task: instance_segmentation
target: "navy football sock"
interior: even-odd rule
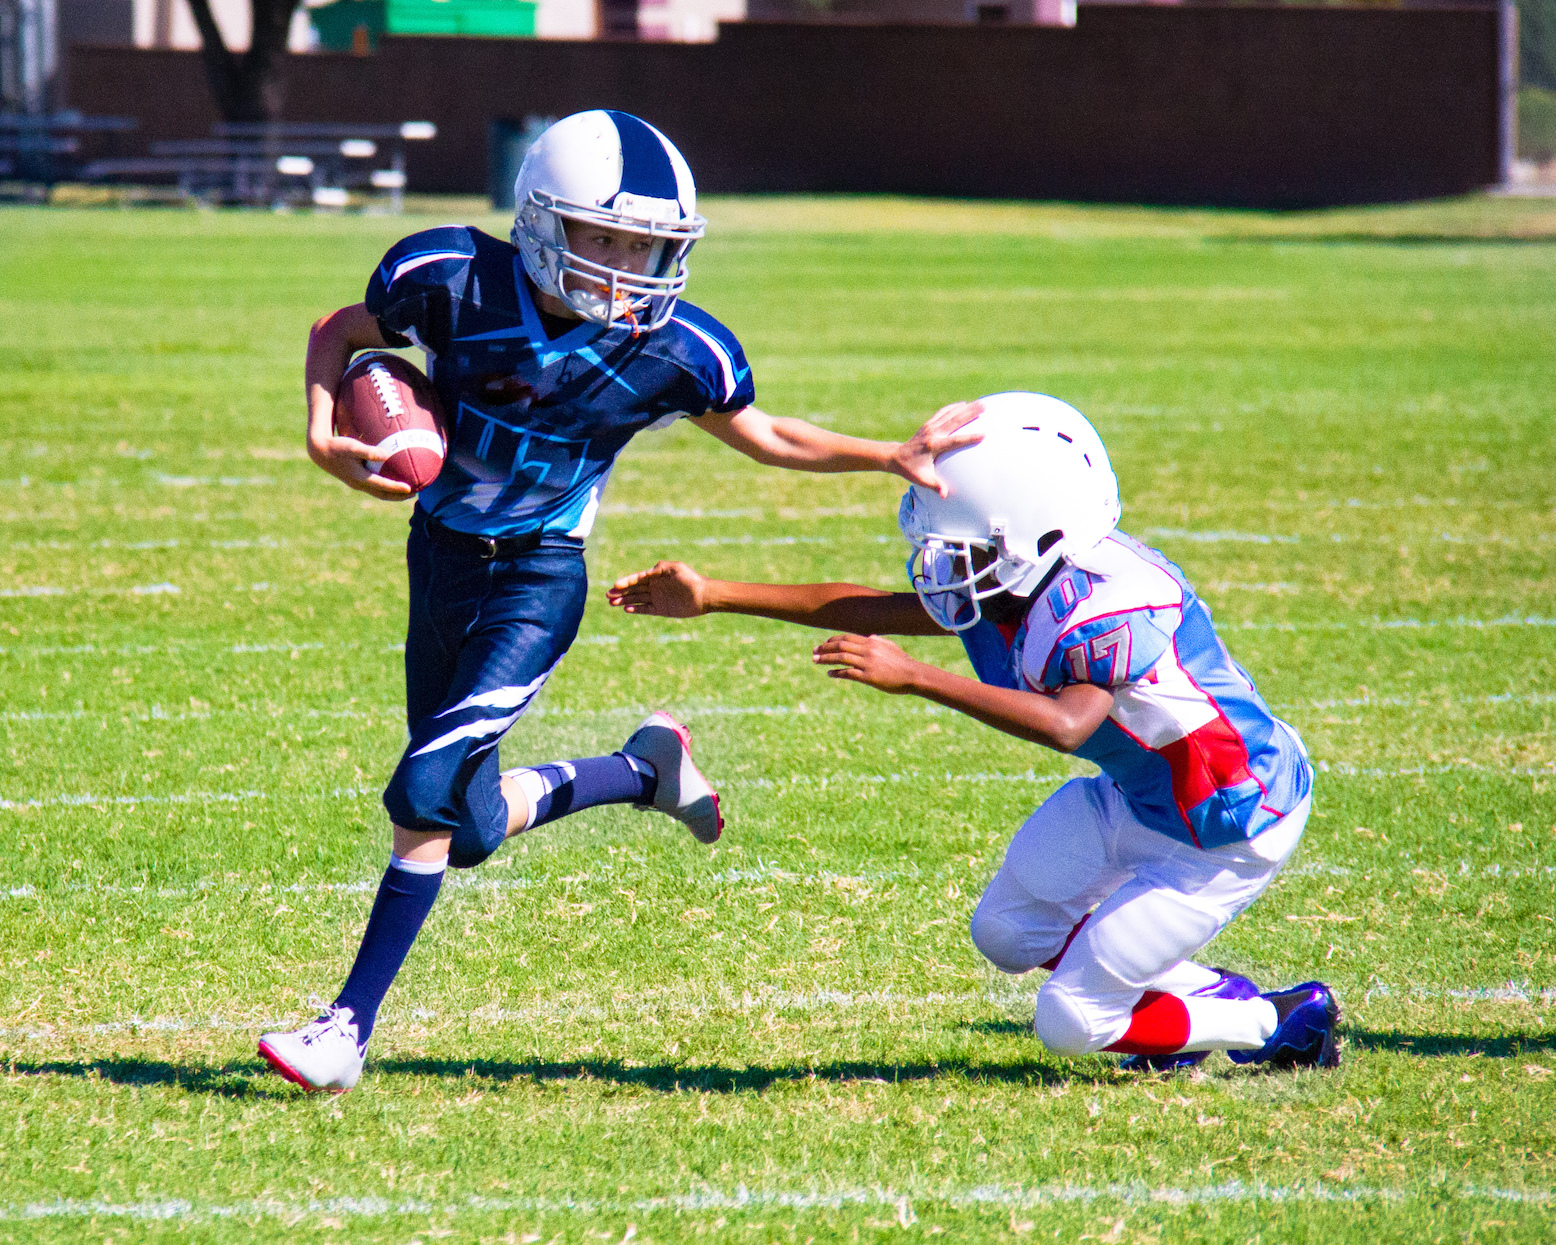
[[[503,776],[514,778],[529,804],[530,817],[526,830],[588,808],[615,803],[648,804],[654,799],[658,780],[651,764],[638,757],[616,751],[612,755],[549,763],[534,767],[509,771]]]
[[[351,1009],[358,1031],[358,1043],[365,1045],[373,1029],[379,1007],[435,902],[447,864],[405,861],[393,856],[383,878],[353,968],[334,1005]]]

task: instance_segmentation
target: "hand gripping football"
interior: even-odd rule
[[[365,462],[370,471],[406,484],[415,492],[434,482],[442,467],[447,445],[444,416],[430,379],[403,357],[377,351],[358,357],[344,373],[336,394],[334,421],[337,434],[390,450],[390,457],[382,462]]]

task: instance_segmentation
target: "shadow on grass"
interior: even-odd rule
[[[269,1067],[256,1060],[218,1066],[176,1064],[161,1060],[127,1057],[72,1061],[14,1061],[0,1065],[1,1069],[14,1076],[58,1076],[96,1079],[116,1084],[146,1086],[160,1085],[184,1089],[190,1092],[233,1098],[258,1097],[288,1097],[295,1091],[278,1078],[259,1075]]]
[[[1008,1064],[978,1063],[952,1059],[934,1063],[877,1063],[865,1061],[840,1061],[812,1066],[798,1065],[732,1067],[719,1065],[636,1065],[606,1058],[566,1062],[387,1058],[371,1065],[381,1074],[457,1077],[466,1075],[507,1082],[601,1081],[670,1093],[685,1092],[735,1093],[764,1091],[776,1085],[813,1082],[897,1084],[930,1081],[1025,1085],[1033,1087],[1072,1083],[1101,1084],[1118,1079],[1110,1068],[1067,1069],[1024,1060]]]
[[[1480,1055],[1496,1058],[1513,1058],[1521,1055],[1556,1050],[1556,1033],[1509,1033],[1496,1036],[1473,1036],[1453,1034],[1414,1034],[1391,1030],[1372,1030],[1354,1027],[1343,1027],[1347,1047],[1354,1051],[1383,1051],[1429,1057]]]
[[[368,1071],[383,1076],[473,1077],[503,1083],[602,1082],[663,1092],[758,1093],[779,1085],[812,1082],[897,1084],[934,1081],[1042,1087],[1064,1084],[1102,1085],[1135,1080],[1109,1063],[1049,1064],[1027,1060],[997,1063],[950,1059],[938,1062],[881,1063],[865,1061],[839,1061],[815,1065],[746,1066],[657,1064],[638,1065],[612,1059],[565,1061],[388,1057],[369,1061]],[[139,1086],[164,1085],[194,1093],[233,1098],[294,1096],[297,1089],[274,1077],[259,1060],[236,1062],[214,1067],[128,1057],[73,1061],[13,1061],[7,1068],[11,1075],[76,1077]],[[1556,1034],[1514,1033],[1493,1037],[1446,1034],[1436,1035],[1348,1028],[1343,1031],[1349,1054],[1374,1051],[1437,1057],[1478,1055],[1503,1059],[1556,1050]],[[1028,1035],[1029,1028],[1014,1021],[975,1022],[964,1027],[977,1032]]]
[[[1038,1087],[1061,1083],[1104,1084],[1118,1079],[1110,1068],[1066,1069],[1036,1063],[976,1064],[965,1061],[896,1064],[846,1061],[810,1066],[637,1065],[607,1058],[573,1061],[389,1058],[369,1061],[368,1071],[383,1076],[475,1077],[498,1082],[605,1082],[668,1093],[689,1092],[733,1093],[760,1092],[777,1085],[813,1082],[895,1084],[939,1080]],[[76,1061],[17,1061],[8,1067],[12,1075],[63,1076],[142,1086],[163,1085],[197,1093],[236,1098],[290,1096],[297,1092],[256,1060],[211,1067],[132,1058]]]

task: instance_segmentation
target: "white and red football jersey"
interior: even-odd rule
[[[1296,732],[1274,716],[1217,635],[1209,612],[1174,563],[1117,531],[1086,559],[1091,571],[1067,566],[1030,607],[1024,623],[1008,635],[985,619],[961,635],[975,669],[984,682],[1050,693],[1070,684],[1089,683],[1115,691],[1115,703],[1109,716],[1076,754],[1097,764],[1116,783],[1142,823],[1179,841],[1206,848],[1251,838],[1294,809],[1310,792],[1313,772]]]

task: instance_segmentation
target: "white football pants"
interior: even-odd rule
[[[1020,828],[971,919],[971,939],[1000,971],[1024,973],[1055,957],[1081,918],[1097,907],[1037,995],[1034,1030],[1055,1053],[1077,1055],[1098,1051],[1118,1041],[1129,1028],[1132,1010],[1148,988],[1181,996],[1216,981],[1216,974],[1187,961],[1263,891],[1299,843],[1311,805],[1311,796],[1253,840],[1205,850],[1182,844],[1145,826],[1136,818],[1113,781],[1103,775],[1066,782]]]

